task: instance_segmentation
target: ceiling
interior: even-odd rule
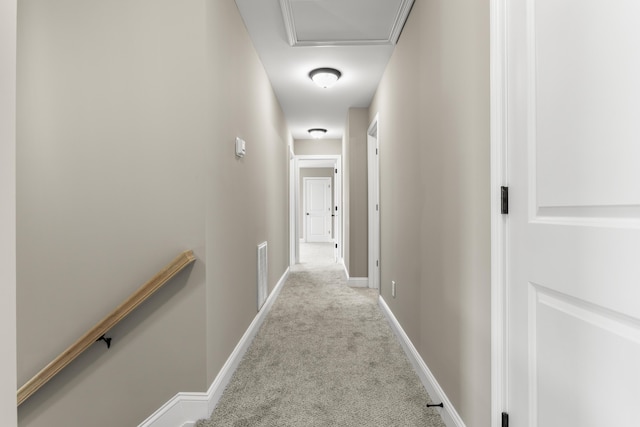
[[[285,114],[290,131],[295,139],[309,139],[307,130],[311,128],[327,128],[326,138],[342,138],[348,109],[352,107],[368,107],[408,15],[414,0],[235,0],[253,42]],[[317,86],[307,77],[310,70],[323,67],[331,67],[341,71],[342,77],[335,85],[325,90]]]

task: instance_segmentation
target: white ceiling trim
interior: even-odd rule
[[[403,0],[398,11],[398,15],[396,16],[389,40],[394,46],[397,42],[411,10],[414,2],[414,0]]]
[[[280,4],[283,16],[285,28],[287,35],[288,41],[291,46],[297,46],[297,39],[294,20],[293,15],[293,11],[292,6],[290,0],[280,0]]]
[[[399,38],[405,23],[413,6],[414,0],[402,0],[389,35],[388,39],[350,40],[298,40],[295,26],[295,22],[291,0],[280,0],[280,4],[281,8],[286,32],[289,43],[292,47],[337,46],[355,46],[378,45],[395,45]]]

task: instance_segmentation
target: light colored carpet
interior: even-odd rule
[[[300,243],[300,248],[299,259],[300,263],[292,267],[290,271],[323,271],[336,270],[344,271],[343,265],[335,262],[334,243]]]
[[[293,271],[255,338],[245,355],[210,419],[199,421],[195,427],[228,426],[410,426],[445,427],[440,417],[434,410],[425,406],[430,400],[377,304],[377,291],[363,289],[353,289],[346,286],[343,272],[338,270],[328,271]]]

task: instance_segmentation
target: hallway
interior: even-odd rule
[[[498,427],[511,417],[512,425],[590,427],[640,425],[635,403],[640,381],[640,290],[638,286],[640,245],[640,129],[636,123],[640,105],[639,2],[500,0],[132,0],[94,1],[0,0],[0,331],[0,426],[67,427],[91,422],[91,426],[187,427],[210,414],[241,357],[236,349],[246,350],[268,312],[258,308],[263,295],[285,288],[276,309],[302,316],[262,352],[274,356],[307,349],[285,376],[278,359],[257,374],[256,386],[270,374],[273,381],[297,381],[279,389],[299,392],[282,398],[295,418],[304,397],[325,389],[307,368],[334,352],[341,356],[334,367],[367,369],[341,392],[324,394],[306,408],[326,421],[341,413],[347,426],[364,407],[395,413],[399,391],[376,383],[375,397],[362,392],[360,381],[387,378],[371,366],[388,355],[361,346],[357,334],[383,336],[369,321],[346,320],[357,305],[372,320],[379,311],[367,291],[344,287],[342,265],[349,284],[379,288],[378,305],[386,315],[430,394],[444,405],[442,416],[448,427]],[[296,162],[335,158],[332,207],[338,263],[322,264],[305,257],[305,250],[329,252],[330,247],[303,247],[302,264],[294,265],[302,226],[295,227]],[[153,273],[184,250],[192,250],[197,261],[110,331],[111,347],[95,343],[17,409],[16,392]],[[263,407],[238,423],[275,419],[273,389],[248,394]],[[401,417],[404,426],[425,416],[420,393],[404,396],[416,404]],[[392,18],[394,23],[373,25],[367,37],[353,38],[355,28],[375,17]],[[308,30],[324,21],[325,38]],[[323,405],[333,400],[347,406],[339,411]],[[256,257],[256,249],[267,244],[269,257]],[[221,405],[228,414],[241,414],[245,409]],[[341,400],[364,394],[368,402]]]
[[[445,427],[435,409],[425,408],[430,399],[377,304],[378,290],[347,287],[342,267],[331,259],[331,244],[301,243],[301,263],[295,266],[256,337],[248,350],[209,420],[199,422],[196,427],[233,426],[399,426]]]
[[[306,303],[304,315],[322,318],[305,326],[335,326],[338,308],[350,301],[379,317],[379,305],[364,290],[344,287],[344,269],[350,285],[368,285],[369,265],[379,267],[379,291],[384,315],[392,314],[415,350],[415,358],[426,361],[448,426],[491,426],[490,181],[489,1],[447,1],[401,2],[409,20],[394,27],[396,38],[378,46],[334,47],[290,46],[279,0],[130,1],[96,2],[35,0],[18,4],[14,61],[19,79],[9,84],[17,93],[9,122],[15,123],[14,162],[1,170],[15,170],[15,195],[7,205],[19,220],[8,228],[15,234],[11,302],[6,309],[12,322],[10,396],[150,276],[183,250],[192,249],[196,259],[192,267],[111,331],[112,348],[95,345],[20,407],[16,419],[3,424],[24,427],[67,427],[89,418],[95,427],[139,425],[157,412],[191,404],[191,395],[209,409],[222,391],[216,388],[253,322],[261,315],[257,308],[257,246],[267,242],[268,293],[281,288],[287,274],[292,276],[277,304],[280,308],[295,278],[310,284],[313,303],[328,289],[339,290],[344,298],[320,307]],[[314,260],[292,265],[291,252],[297,238],[290,206],[296,181],[291,179],[291,163],[302,157],[338,157],[334,213],[339,262],[319,267]],[[373,119],[378,117],[380,258],[369,260],[368,136]],[[312,352],[325,340],[355,366],[362,366],[383,347],[350,354],[348,333],[379,334],[359,330],[359,319],[338,327],[332,337],[325,327],[307,347]],[[262,43],[282,52],[306,56],[306,64],[271,75],[268,58],[260,54]],[[385,407],[393,414],[399,392],[381,386],[366,404],[372,411]],[[320,66],[338,69],[342,76],[333,88],[318,87],[309,75]],[[259,24],[276,23],[269,37],[253,37],[243,4]],[[294,108],[276,93],[282,82],[306,104]],[[378,71],[358,72],[377,48]],[[415,412],[404,423],[423,417],[425,397],[416,398]],[[338,108],[362,82],[370,88]],[[358,22],[363,21],[369,2],[358,1]],[[311,108],[324,107],[338,118],[329,120]],[[311,139],[314,128],[326,129],[323,140]],[[340,280],[320,281],[316,275],[340,275]],[[184,424],[206,416],[188,414],[180,422]],[[306,107],[313,113],[308,119],[295,117]],[[363,404],[351,402],[353,414]]]

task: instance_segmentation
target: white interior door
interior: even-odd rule
[[[304,178],[305,204],[305,236],[307,242],[332,242],[332,231],[331,178]]]
[[[508,319],[507,404],[511,426],[564,427],[640,427],[640,204],[640,8],[640,2],[625,0],[510,0],[508,11],[508,154],[510,206],[508,220]]]

